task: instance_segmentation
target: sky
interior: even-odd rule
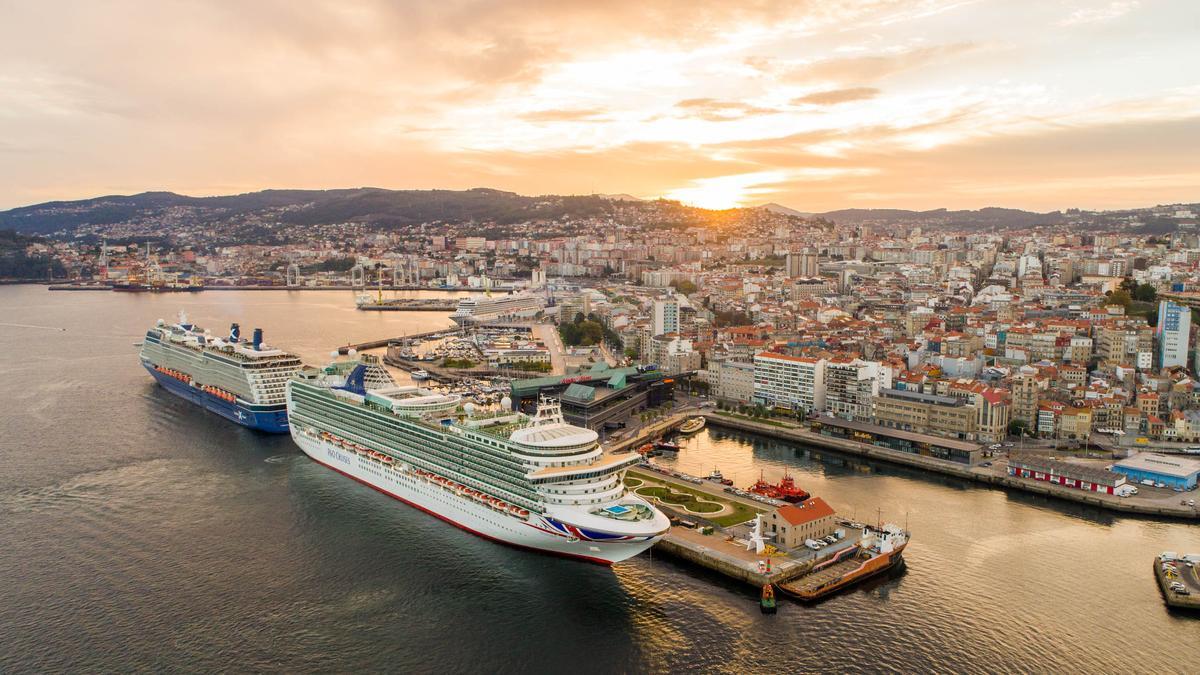
[[[527,194],[623,193],[718,208],[777,202],[806,212],[850,208],[1118,208],[1200,200],[1200,3],[1195,0],[814,0],[711,2],[706,0],[308,1],[0,0],[0,207],[161,189],[199,196],[278,188],[376,187],[410,189],[490,187]]]

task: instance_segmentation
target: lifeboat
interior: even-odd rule
[[[529,516],[529,511],[525,509],[520,509],[518,513],[518,514],[521,518],[525,518]]]

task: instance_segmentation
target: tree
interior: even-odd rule
[[[1128,313],[1133,301],[1129,292],[1125,290],[1117,290],[1109,294],[1105,305],[1121,305]]]
[[[1010,436],[1020,436],[1024,435],[1029,425],[1023,420],[1015,419],[1010,421],[1007,431]]]
[[[1157,298],[1157,292],[1155,288],[1152,284],[1140,284],[1135,287],[1132,294],[1132,298],[1136,301],[1141,302],[1154,302]]]
[[[689,295],[697,291],[697,286],[692,281],[684,279],[677,279],[672,281],[670,285],[675,288],[677,292],[685,295]]]

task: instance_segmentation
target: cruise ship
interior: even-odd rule
[[[480,536],[519,547],[605,564],[617,563],[646,550],[669,530],[669,519],[641,498],[626,491],[623,480],[626,469],[640,461],[638,454],[604,455],[595,431],[566,424],[557,401],[542,399],[534,416],[512,411],[482,412],[456,394],[442,394],[414,386],[398,386],[374,355],[360,355],[352,360],[335,361],[323,369],[305,367],[288,381],[287,396],[292,438],[310,458],[395,498]]]
[[[141,363],[165,389],[243,426],[270,433],[287,433],[286,382],[302,365],[298,356],[264,345],[262,329],[254,329],[252,341],[242,340],[238,323],[232,323],[228,338],[215,338],[206,331],[188,322],[186,315],[181,311],[177,323],[170,325],[161,319],[145,335],[140,354]]]
[[[451,319],[460,325],[492,321],[498,321],[534,317],[545,308],[545,298],[540,295],[526,292],[497,296],[481,295],[461,299]]]

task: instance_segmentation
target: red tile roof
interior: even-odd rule
[[[821,497],[814,497],[799,503],[783,506],[778,509],[777,513],[790,524],[794,526],[803,524],[834,515],[834,511]]]

